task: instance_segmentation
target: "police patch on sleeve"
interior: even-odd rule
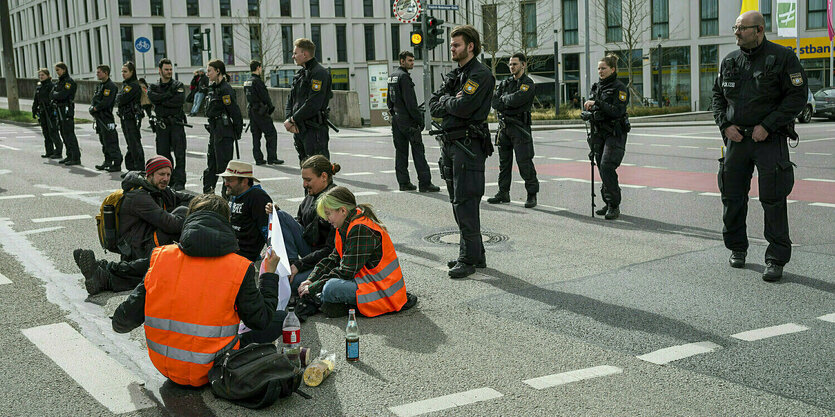
[[[251,87],[252,85],[252,81],[250,80],[246,80],[248,81],[244,82],[244,86],[247,87]]]
[[[528,91],[529,89],[529,85],[525,84],[521,84],[520,86],[520,90],[524,92]]]
[[[177,92],[182,93],[184,92],[184,89],[181,87],[177,89]]]
[[[618,97],[620,101],[625,102],[627,99],[627,93],[624,91],[619,91],[619,93]]]
[[[793,73],[795,74],[790,74],[790,78],[793,85],[796,86],[802,86],[804,82],[803,81],[802,74],[800,73]]]
[[[388,83],[393,84],[393,83],[397,83],[399,78],[398,76],[392,76],[388,78]]]
[[[66,82],[65,85],[65,89],[69,89],[67,90],[71,89],[71,84],[68,82]]]
[[[126,85],[124,88],[124,90],[126,93],[131,91],[131,87]]]
[[[103,96],[107,97],[108,96],[110,95],[110,90],[108,89],[104,89],[103,92]]]
[[[479,86],[479,84],[475,82],[471,79],[468,79],[463,88],[463,91],[468,94],[474,94]]]
[[[311,80],[311,87],[313,91],[320,91],[322,86],[322,81],[313,79],[315,80]]]
[[[224,104],[225,105],[230,105],[231,103],[231,96],[229,95],[224,95],[222,96],[222,100]]]

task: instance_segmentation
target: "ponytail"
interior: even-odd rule
[[[326,219],[325,209],[333,211],[344,207],[350,213],[357,209],[360,211],[359,215],[367,218],[379,226],[385,229],[382,223],[378,218],[371,205],[366,203],[361,204],[357,204],[355,197],[346,187],[338,186],[327,191],[317,199],[317,213],[321,218]]]

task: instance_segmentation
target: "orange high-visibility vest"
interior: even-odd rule
[[[233,253],[218,257],[191,257],[182,252],[176,244],[154,248],[150,260],[150,266],[144,280],[146,293],[144,326],[149,355],[152,362],[161,373],[180,385],[202,386],[208,383],[207,375],[214,362],[218,352],[227,348],[237,349],[239,345],[237,337],[240,320],[235,308],[235,301],[244,277],[251,263],[246,258]]]
[[[351,221],[346,232],[346,236],[353,227],[362,224],[381,234],[382,238],[382,257],[377,266],[371,269],[364,265],[354,278],[358,285],[357,294],[357,306],[361,314],[367,317],[372,317],[400,310],[407,300],[406,291],[398,258],[391,240],[387,231],[363,215],[357,210],[358,217]],[[343,254],[343,247],[341,235],[337,232],[335,238],[335,247],[341,258]]]

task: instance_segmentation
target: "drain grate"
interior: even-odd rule
[[[452,230],[450,231],[445,231],[432,234],[424,237],[424,240],[430,243],[446,245],[459,245],[460,235],[459,230]],[[500,243],[508,240],[509,236],[487,231],[482,231],[482,239],[484,245],[491,245]]]

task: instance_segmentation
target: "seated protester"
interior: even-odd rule
[[[148,258],[154,247],[171,243],[178,238],[182,229],[186,208],[181,206],[187,204],[194,196],[190,194],[174,191],[168,187],[173,165],[167,158],[158,155],[151,158],[146,162],[144,176],[141,172],[131,171],[125,174],[122,184],[124,195],[119,213],[119,245],[122,262],[108,262],[104,260],[96,260],[93,250],[76,249],[73,253],[75,261],[85,278],[85,285],[89,294],[94,295],[105,290],[117,291],[132,290],[143,279],[148,267]]]
[[[259,259],[261,251],[266,243],[269,224],[269,217],[262,208],[272,201],[266,192],[261,188],[260,184],[255,184],[258,180],[253,175],[252,165],[241,161],[232,160],[228,164],[225,172],[219,175],[223,180],[229,198],[228,202],[231,213],[231,225],[236,234],[239,247],[238,254],[254,262]]]
[[[390,237],[368,204],[357,204],[354,196],[346,187],[334,187],[325,193],[317,202],[317,213],[337,229],[334,252],[318,263],[306,281],[302,282],[299,288],[300,295],[321,293],[322,309],[330,318],[346,315],[348,305],[355,305],[362,315],[370,317],[409,309],[417,303],[417,296],[407,293],[397,255]]]
[[[215,359],[230,348],[236,349],[240,347],[238,331],[240,322],[253,329],[263,329],[270,323],[277,304],[278,277],[274,272],[280,258],[273,254],[265,260],[266,273],[260,276],[260,285],[256,286],[257,272],[250,261],[235,253],[238,249],[235,233],[231,228],[229,205],[220,195],[208,194],[195,197],[191,202],[179,243],[155,248],[151,255],[148,273],[127,299],[118,306],[112,318],[113,330],[119,333],[126,333],[143,324],[150,358],[155,367],[164,375],[177,384],[199,386],[208,383],[207,375]]]

